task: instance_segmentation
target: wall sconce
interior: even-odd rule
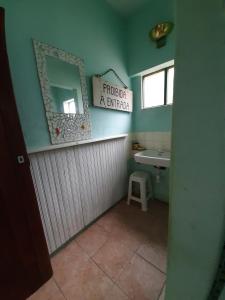
[[[160,23],[156,24],[154,28],[149,32],[149,36],[152,40],[156,42],[156,47],[159,48],[160,48],[166,45],[166,38],[168,35],[172,30],[174,26],[175,25],[171,22],[162,22],[164,23]]]

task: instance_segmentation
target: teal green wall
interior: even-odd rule
[[[132,132],[146,132],[150,131],[161,132],[166,132],[171,131],[172,105],[158,107],[144,110],[141,109],[141,77],[132,78],[132,88],[134,92],[134,109],[132,117]],[[137,164],[132,157],[128,162],[128,167],[129,173],[138,170],[149,172],[151,175],[153,180],[154,198],[167,202],[169,202],[169,169],[163,170],[160,171],[161,179],[161,183],[156,183],[155,178],[156,171],[153,167],[145,165]]]
[[[148,35],[150,30],[158,23],[164,21],[174,21],[174,4],[173,0],[162,0],[152,1],[152,0],[135,14],[128,18],[127,25],[128,34],[127,35],[127,46],[129,73],[132,76],[143,71],[152,67],[160,64],[169,60],[174,59],[175,39],[175,30],[169,35],[166,46],[159,49],[157,49],[154,43],[149,39]]]
[[[34,38],[41,41],[60,48],[84,59],[88,84],[88,90],[90,106],[92,103],[92,98],[91,75],[103,72],[108,68],[113,67],[123,79],[126,84],[130,84],[126,67],[126,55],[124,38],[125,30],[125,26],[121,17],[117,16],[104,0],[97,0],[93,1],[87,0],[42,0],[36,1],[24,0],[20,1],[16,0],[7,0],[0,3],[6,10],[6,24],[7,44],[14,89],[18,106],[19,114],[27,146],[31,148],[50,145],[50,141],[44,111],[43,103],[38,79],[35,59],[31,39]],[[93,130],[91,135],[95,138],[129,132],[131,121],[131,114],[123,112],[113,111],[90,107]]]
[[[175,50],[175,29],[168,38],[166,46],[160,49],[157,49],[154,43],[149,39],[148,34],[151,28],[155,26],[156,23],[168,20],[174,22],[174,4],[173,0],[158,0],[156,1],[151,1],[135,14],[128,18],[127,23],[127,43],[128,67],[129,73],[132,77],[132,85],[134,100],[134,111],[132,115],[132,132],[146,132],[150,131],[161,132],[166,132],[171,131],[172,105],[158,107],[142,110],[141,107],[141,76],[138,76],[137,74],[157,65],[164,63],[174,58]],[[143,166],[135,163],[133,159],[129,159],[129,170],[130,172],[141,169],[151,173],[153,178],[154,197],[161,200],[168,202],[169,196],[169,170],[161,171],[161,183],[157,184],[155,181],[155,169],[148,166]]]
[[[172,105],[162,106],[141,110],[141,88],[142,80],[140,76],[132,78],[132,87],[134,94],[134,110],[132,118],[132,132],[144,132],[148,131],[165,132],[171,131],[172,115]]]
[[[177,30],[176,53],[175,101],[173,109],[173,127],[171,182],[169,242],[169,259],[167,275],[167,283],[166,300],[206,300],[214,278],[225,237],[225,186],[224,182],[225,176],[225,124],[224,120],[225,104],[224,98],[225,92],[225,45],[224,41],[225,31],[225,12],[221,0],[182,0],[176,0],[176,18]]]
[[[166,46],[158,49],[148,36],[150,29],[154,27],[159,22],[167,20],[174,22],[174,0],[159,0],[155,1],[151,1],[135,14],[130,17],[127,22],[127,28],[128,32],[127,39],[127,46],[129,73],[132,77],[132,86],[134,94],[134,111],[132,119],[132,131],[136,132],[149,131],[171,131],[172,106],[166,106],[141,110],[141,77],[135,75],[148,69],[168,61],[174,59],[175,49],[175,35],[176,23],[173,31],[168,37]]]

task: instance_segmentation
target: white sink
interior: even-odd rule
[[[139,152],[134,155],[134,158],[136,162],[143,164],[151,165],[161,167],[169,167],[170,163],[170,152],[165,151],[153,150],[145,150],[140,152]]]

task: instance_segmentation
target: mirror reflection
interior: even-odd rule
[[[51,108],[53,112],[71,114],[83,114],[84,110],[82,98],[81,84],[80,77],[79,68],[76,66],[51,56],[46,56],[46,60],[47,74],[48,77],[52,102]]]

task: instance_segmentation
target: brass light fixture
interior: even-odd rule
[[[171,22],[162,22],[164,23],[160,23],[156,24],[154,28],[153,27],[149,33],[149,36],[152,40],[156,42],[156,47],[159,48],[160,48],[166,45],[166,38],[168,35],[172,30],[174,26],[175,25]]]

